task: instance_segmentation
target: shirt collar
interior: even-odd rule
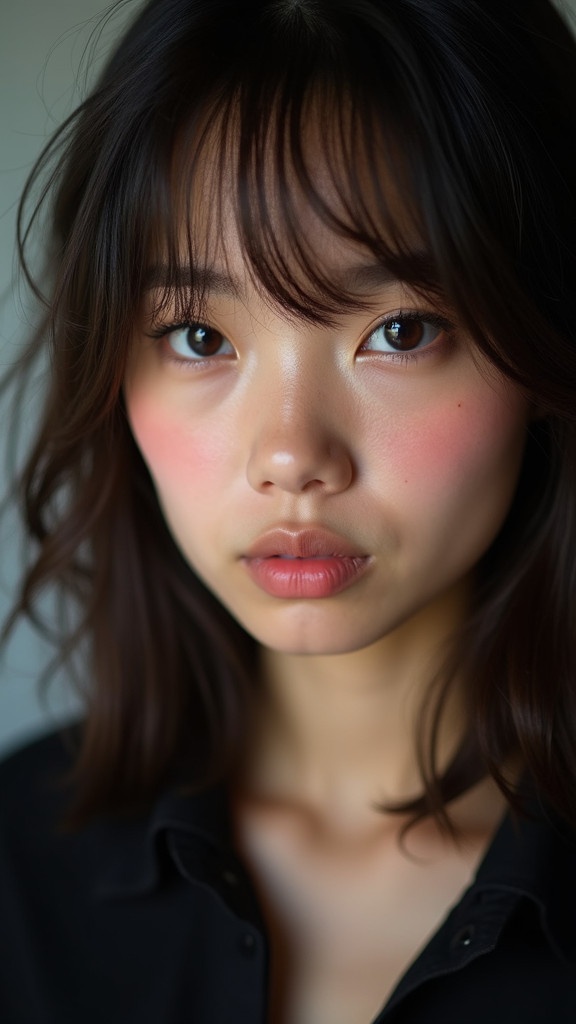
[[[529,817],[520,818],[507,813],[479,868],[472,890],[476,894],[488,891],[506,893],[530,900],[537,907],[543,932],[554,951],[563,958],[572,959],[576,952],[576,943],[573,924],[568,915],[568,907],[572,905],[570,894],[574,892],[576,884],[576,837],[570,829],[534,799],[529,799],[526,806]]]
[[[554,954],[565,960],[572,960],[575,951],[573,933],[567,910],[573,903],[576,846],[574,835],[570,835],[540,809],[533,805],[528,808],[534,813],[531,818],[514,819],[510,813],[506,814],[478,870],[474,881],[447,916],[421,954],[402,977],[387,1004],[387,1010],[391,1010],[425,979],[429,980],[458,970],[495,949],[506,926],[526,901],[534,906],[544,937]]]
[[[97,868],[96,895],[102,899],[130,898],[153,891],[169,865],[187,878],[220,889],[230,904],[230,881],[243,872],[234,855],[232,825],[226,788],[223,784],[198,792],[173,789],[158,800],[149,818],[102,823],[94,827],[107,832],[105,847],[111,853]],[[531,818],[514,819],[510,812],[506,814],[479,868],[474,882],[462,902],[463,913],[471,899],[483,894],[502,895],[501,906],[507,905],[512,909],[523,898],[531,900],[537,907],[543,932],[554,951],[564,958],[572,958],[576,952],[575,931],[567,913],[567,891],[574,892],[576,885],[576,840],[574,834],[533,800],[526,805]]]
[[[98,834],[97,841],[110,851],[110,856],[102,862],[97,873],[96,896],[103,899],[134,897],[154,890],[159,882],[166,859],[166,836],[174,834],[184,836],[196,841],[198,848],[208,855],[216,850],[225,851],[232,848],[231,822],[226,789],[222,784],[199,792],[188,792],[183,789],[173,789],[162,795],[149,817],[99,822],[92,827]]]

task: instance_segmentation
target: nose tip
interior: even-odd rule
[[[277,440],[272,436],[262,436],[254,449],[248,465],[247,474],[250,485],[257,491],[266,492],[276,489],[293,494],[299,494],[317,489],[327,494],[345,490],[353,480],[353,467],[351,458],[345,446],[334,440],[329,442],[314,431],[308,438],[300,438],[294,431],[290,442]]]

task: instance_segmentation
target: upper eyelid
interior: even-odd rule
[[[397,319],[421,321],[435,324],[449,333],[453,333],[458,326],[450,319],[437,306],[425,308],[400,308],[380,315],[373,320],[368,327],[364,329],[359,339],[359,344],[361,348],[378,329]],[[153,322],[145,333],[150,337],[157,339],[164,337],[175,331],[187,328],[194,325],[208,328],[222,334],[223,339],[234,345],[228,335],[222,330],[208,317],[185,317],[177,320]]]
[[[219,330],[214,326],[205,320],[195,319],[183,319],[185,320],[163,321],[152,322],[147,333],[149,336],[158,338],[165,336],[178,330],[186,329],[194,325],[208,328],[212,330]]]
[[[446,349],[446,345],[452,347],[456,339],[457,325],[436,309],[420,310],[414,308],[395,311],[380,318],[369,327],[365,332],[356,354],[362,361],[369,357],[384,360],[388,363],[415,364],[420,360],[428,358],[438,352]],[[368,343],[374,334],[381,328],[395,320],[409,320],[432,324],[439,328],[438,334],[443,335],[443,341],[436,336],[426,345],[404,350],[392,348],[388,351],[368,348]]]
[[[451,327],[455,326],[448,313],[437,306],[433,306],[426,308],[413,307],[398,307],[385,313],[379,312],[365,331],[373,330],[391,320],[396,319],[433,320],[437,318]],[[163,319],[150,316],[148,319],[151,329],[158,333],[168,333],[173,330],[185,328],[194,325],[205,327],[215,330],[221,330],[216,325],[217,316],[189,316],[185,314]]]
[[[412,307],[402,307],[386,313],[377,318],[374,322],[373,327],[374,329],[378,326],[397,319],[432,321],[436,320],[451,326],[456,326],[449,317],[448,312],[436,307],[431,307],[426,308]]]
[[[189,321],[167,322],[159,324],[145,332],[146,336],[162,349],[167,338],[172,334],[180,330],[185,330],[191,326],[204,327],[221,335],[223,343],[227,343],[230,348],[235,349],[227,335],[219,329],[202,320],[195,318]],[[165,359],[182,367],[198,367],[202,365],[207,365],[222,357],[229,359],[229,352],[198,355],[194,355],[192,351],[188,357],[180,354],[170,346],[170,352],[166,351],[163,355]]]
[[[361,344],[363,344],[379,329],[396,320],[406,320],[433,324],[451,333],[455,332],[457,328],[456,323],[443,313],[436,309],[401,309],[388,313],[375,319],[363,333]]]

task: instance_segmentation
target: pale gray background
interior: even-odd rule
[[[32,315],[30,304],[13,280],[13,263],[15,203],[34,159],[57,124],[75,107],[86,89],[86,68],[83,55],[99,16],[107,7],[106,0],[0,0],[0,370],[13,359]],[[74,714],[76,705],[61,679],[48,690],[48,703],[37,696],[37,680],[51,652],[30,628],[20,627],[0,665],[0,751],[6,751],[33,734],[50,728],[53,724]],[[8,609],[18,568],[17,526],[15,519],[5,522],[0,538],[0,618]],[[121,14],[103,34],[88,79],[89,81],[122,23],[139,5],[142,0],[125,0]],[[0,448],[9,443],[9,423],[6,408],[2,409]],[[564,0],[559,5],[572,19],[576,19],[576,0]],[[27,418],[33,419],[35,401],[32,393]]]
[[[0,372],[11,362],[31,322],[33,307],[14,277],[13,264],[16,203],[26,177],[37,155],[57,125],[76,107],[123,22],[136,10],[142,0],[127,0],[94,48],[92,35],[102,13],[112,5],[108,0],[0,0]],[[54,651],[25,625],[19,627],[0,664],[0,751],[4,751],[73,714],[77,705],[60,678],[50,688],[42,701],[38,693],[37,680]],[[15,515],[3,521],[0,536],[0,620],[4,617],[12,598],[19,565],[18,530]],[[7,402],[1,407],[0,460],[0,480],[5,481],[4,447],[10,443]],[[32,390],[24,415],[32,422],[37,400]]]

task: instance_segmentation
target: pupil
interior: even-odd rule
[[[385,331],[387,341],[394,347],[399,350],[408,351],[415,348],[422,340],[424,328],[422,322],[415,320],[397,320],[390,323],[386,326]]]
[[[222,343],[222,338],[219,332],[208,327],[198,325],[193,327],[189,330],[188,341],[189,346],[196,354],[203,355],[211,355],[216,354]]]

